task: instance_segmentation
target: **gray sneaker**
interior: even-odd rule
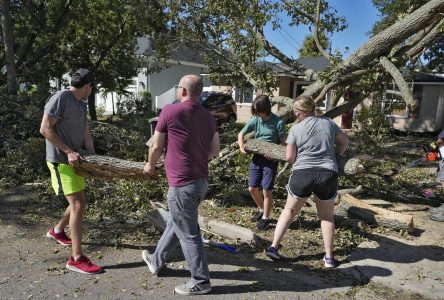
[[[195,285],[191,284],[191,282],[188,282],[188,283],[181,285],[175,287],[175,293],[177,293],[181,295],[197,295],[206,294],[210,292],[212,290],[211,285],[209,282],[200,283]]]
[[[146,263],[148,267],[150,272],[154,275],[157,275],[159,272],[159,270],[156,270],[151,263],[152,258],[152,254],[150,254],[147,250],[143,250],[142,253],[142,257],[145,262]]]
[[[444,222],[444,211],[436,213],[435,213],[430,216],[430,219],[434,221],[443,222]]]
[[[440,205],[442,206],[430,208],[429,211],[430,212],[433,214],[441,212],[444,212],[444,204]]]

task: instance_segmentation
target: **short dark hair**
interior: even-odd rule
[[[251,112],[253,116],[256,116],[261,113],[265,113],[268,115],[272,114],[271,113],[271,103],[269,97],[266,95],[259,95],[253,100],[251,108]]]
[[[84,86],[85,84],[89,84],[94,85],[94,77],[93,75],[88,69],[84,68],[80,68],[72,75],[71,80],[71,86],[75,87],[76,88],[80,88]]]

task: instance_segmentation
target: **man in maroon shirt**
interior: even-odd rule
[[[147,264],[151,273],[156,275],[164,266],[170,254],[179,242],[191,273],[191,280],[186,284],[175,287],[175,292],[184,295],[206,294],[211,291],[208,265],[198,222],[198,205],[205,195],[208,187],[208,160],[218,154],[220,149],[219,137],[215,118],[201,106],[198,100],[203,88],[203,83],[201,78],[195,75],[186,75],[179,82],[177,94],[180,103],[167,105],[162,109],[149,150],[149,160],[144,169],[144,173],[148,176],[155,176],[155,166],[165,147],[165,159],[164,163],[169,186],[168,195],[168,201],[170,213],[166,228],[157,245],[155,252],[151,255],[146,249],[142,253],[142,257]]]

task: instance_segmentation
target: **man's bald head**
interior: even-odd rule
[[[194,75],[185,75],[180,81],[179,85],[186,89],[189,96],[194,99],[199,97],[202,92],[203,88],[203,82],[201,77]]]

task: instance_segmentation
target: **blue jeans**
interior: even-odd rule
[[[169,187],[168,194],[168,201],[170,214],[167,222],[167,226],[161,237],[153,254],[151,263],[155,269],[159,269],[163,267],[172,252],[179,242],[191,273],[191,284],[198,284],[210,280],[207,260],[201,236],[200,228],[198,222],[198,206],[205,196],[208,188],[208,183],[206,179],[199,179],[188,185],[179,187]]]

